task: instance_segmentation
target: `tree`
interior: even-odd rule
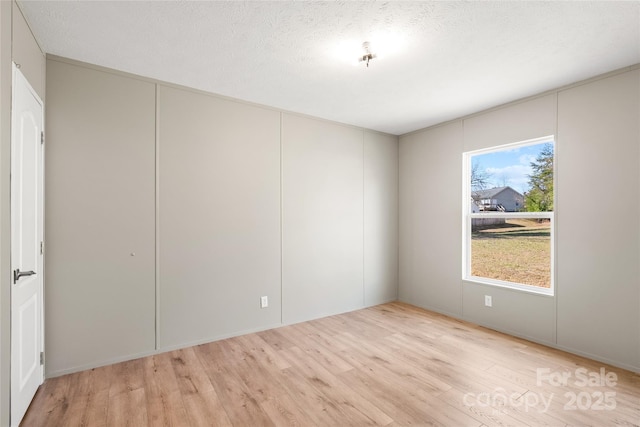
[[[553,183],[553,173],[554,151],[552,144],[545,144],[544,146],[534,161],[530,163],[532,169],[532,173],[529,177],[530,190],[525,195],[525,209],[529,212],[546,212],[553,211],[553,194],[554,190]]]
[[[486,189],[488,187],[491,176],[487,171],[482,169],[480,163],[473,163],[471,170],[471,188],[472,192],[475,192]]]

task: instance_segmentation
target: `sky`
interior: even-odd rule
[[[472,165],[479,164],[480,170],[486,171],[489,175],[489,188],[505,186],[509,186],[523,194],[530,189],[528,176],[532,173],[530,163],[534,161],[546,143],[540,144],[518,147],[508,150],[504,150],[496,152],[475,155],[471,157]]]

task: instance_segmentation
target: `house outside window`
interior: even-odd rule
[[[546,295],[554,294],[554,145],[554,136],[549,136],[485,149],[463,153],[463,194],[463,279],[468,281],[516,289]]]

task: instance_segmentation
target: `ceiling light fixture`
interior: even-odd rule
[[[370,49],[370,43],[366,41],[362,44],[362,45],[364,52],[364,54],[359,58],[359,62],[365,62],[367,68],[369,67],[369,63],[372,59],[376,58],[377,55],[372,53]]]

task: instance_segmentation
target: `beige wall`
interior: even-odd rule
[[[50,58],[47,73],[47,243],[46,296],[47,328],[47,376],[52,376],[102,364],[363,307],[395,299],[397,288],[397,137],[385,135],[188,90],[58,58]],[[260,296],[269,296],[269,308],[260,309]]]
[[[10,128],[11,118],[11,87],[12,77],[11,54],[11,15],[12,3],[0,1],[0,425],[4,426],[9,425],[10,403],[10,292],[11,262],[10,251],[10,154],[11,136]]]
[[[398,137],[369,132],[364,132],[364,306],[370,306],[379,304],[397,299],[398,283],[398,198]]]
[[[172,348],[215,339],[237,333],[279,325],[281,320],[280,231],[280,114],[276,111],[159,85],[158,107],[159,253],[158,264],[158,349]],[[269,296],[269,308],[260,309],[260,296]]]
[[[640,256],[639,200],[640,182],[640,130],[640,71],[636,69],[607,77],[443,125],[400,137],[400,299],[431,309],[640,372],[640,289],[638,263]],[[462,281],[461,200],[462,152],[556,134],[556,295],[552,297]],[[614,201],[610,209],[593,207],[593,194],[606,194],[606,199]],[[484,307],[484,294],[493,296],[493,308]],[[444,200],[436,210],[430,206],[433,199]],[[617,219],[606,219],[605,213],[619,212]]]
[[[553,344],[555,340],[555,298],[463,281],[462,290],[462,305],[464,309],[462,314],[465,319],[547,344]],[[462,151],[468,151],[557,134],[557,94],[548,95],[468,118],[463,121],[464,130]],[[493,305],[490,309],[484,306],[484,295],[492,295]],[[561,209],[563,200],[559,200],[556,209]],[[458,274],[461,275],[461,262],[458,266]],[[460,210],[457,218],[462,218]],[[557,162],[556,167],[563,167]],[[558,145],[563,143],[558,140]]]
[[[45,346],[47,357],[46,372],[58,372],[72,367],[81,368],[148,353],[155,348],[155,84],[102,72],[86,72],[81,68],[49,60],[47,74],[47,92],[49,100],[46,110],[46,164],[45,239],[46,245],[45,268]]]
[[[12,56],[15,63],[20,65],[20,69],[40,98],[44,101],[45,95],[45,70],[46,64],[45,57],[19,8],[14,2],[12,31],[13,43],[13,52]]]
[[[558,254],[557,275],[558,283],[558,345],[569,350],[621,364],[640,370],[640,273],[638,260],[640,253],[640,200],[638,196],[640,180],[640,69],[560,92],[558,96],[558,223],[557,246]],[[612,203],[597,207],[587,201],[595,194],[606,194],[606,199]]]
[[[395,300],[397,295],[397,203],[398,149],[397,138],[320,120],[283,113],[282,134],[283,275],[282,294],[284,323],[297,322]]]
[[[460,285],[461,248],[461,217],[462,199],[460,195],[462,183],[462,155],[463,127],[460,121],[451,124],[412,134],[401,138],[400,153],[399,205],[400,211],[400,238],[399,299],[413,304],[457,317],[462,317],[462,289]]]
[[[10,177],[11,101],[12,61],[20,65],[22,73],[44,101],[45,59],[22,14],[16,3],[12,1],[0,1],[0,425],[9,425],[10,359],[10,280],[11,274],[10,255]]]
[[[283,158],[282,187],[283,227],[282,255],[283,259],[283,322],[292,323],[361,308],[364,304],[363,278],[363,132],[358,129],[289,114],[283,114],[282,152]]]

